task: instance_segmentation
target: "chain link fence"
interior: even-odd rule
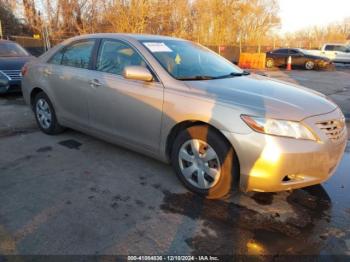
[[[243,52],[249,52],[254,53],[259,52],[265,52],[273,49],[273,46],[241,46],[243,47],[228,45],[219,45],[221,46],[213,45],[206,45],[207,47],[223,56],[227,59],[233,62],[238,62],[240,53]],[[38,56],[45,52],[45,44],[43,39],[39,39],[31,37],[23,36],[8,36],[7,39],[14,41],[18,43],[23,47],[29,51],[33,56]],[[52,47],[63,41],[65,39],[50,39],[51,45]]]
[[[240,46],[236,45],[205,45],[210,49],[218,53],[230,61],[238,64],[240,53],[264,53],[273,49],[281,47],[288,47],[289,45],[276,44],[274,45],[264,45],[256,46],[244,45]],[[45,44],[43,39],[37,39],[32,37],[20,36],[10,36],[6,38],[13,41],[18,43],[30,52],[33,56],[38,56],[45,52]],[[296,45],[291,47],[299,48],[312,49],[320,49],[325,42],[323,41],[313,42],[305,41],[301,41]],[[65,39],[50,39],[51,47],[63,41]]]
[[[32,37],[18,36],[8,36],[7,39],[18,43],[19,44],[23,47],[30,53],[35,56],[38,56],[45,52],[44,44],[42,39],[37,39]]]
[[[26,49],[28,52],[34,56],[39,56],[44,53],[47,49],[47,45],[44,40],[45,39],[25,36],[7,36],[3,39],[10,40],[16,42]],[[52,47],[53,46],[63,41],[65,39],[53,39],[49,41]]]

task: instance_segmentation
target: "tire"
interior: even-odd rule
[[[310,70],[314,69],[315,65],[315,63],[313,61],[309,60],[307,62],[306,60],[305,67],[306,70]]]
[[[177,175],[181,182],[191,191],[209,199],[218,199],[226,197],[231,191],[239,177],[239,165],[238,160],[234,151],[230,144],[224,139],[222,135],[212,128],[200,125],[191,127],[183,131],[176,137],[171,154],[171,161]],[[193,144],[197,144],[200,153],[204,153],[197,155],[192,151]],[[208,162],[206,158],[210,160]],[[213,155],[214,150],[215,156]]]
[[[274,66],[274,60],[272,58],[268,58],[266,61],[266,67],[269,68],[273,68]]]
[[[34,113],[37,124],[41,131],[49,135],[55,135],[63,132],[64,131],[64,127],[63,127],[58,123],[54,108],[50,100],[47,95],[43,92],[40,92],[35,96],[33,108]]]

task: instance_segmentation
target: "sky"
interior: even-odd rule
[[[347,17],[350,17],[350,0],[279,0],[280,10],[281,24],[282,24],[280,29],[281,33],[292,32],[311,26],[318,25],[320,26],[329,24],[330,23],[340,21]]]

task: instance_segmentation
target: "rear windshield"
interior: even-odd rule
[[[5,43],[0,43],[0,57],[18,57],[27,56],[29,55],[27,51],[19,45],[16,43],[7,42]]]

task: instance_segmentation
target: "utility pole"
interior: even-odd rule
[[[0,21],[0,38],[3,39],[3,35],[2,26],[1,19]]]
[[[43,25],[42,30],[42,37],[44,46],[44,50],[47,51],[51,48],[51,46],[49,36],[49,32],[47,26],[45,25],[47,24]]]

